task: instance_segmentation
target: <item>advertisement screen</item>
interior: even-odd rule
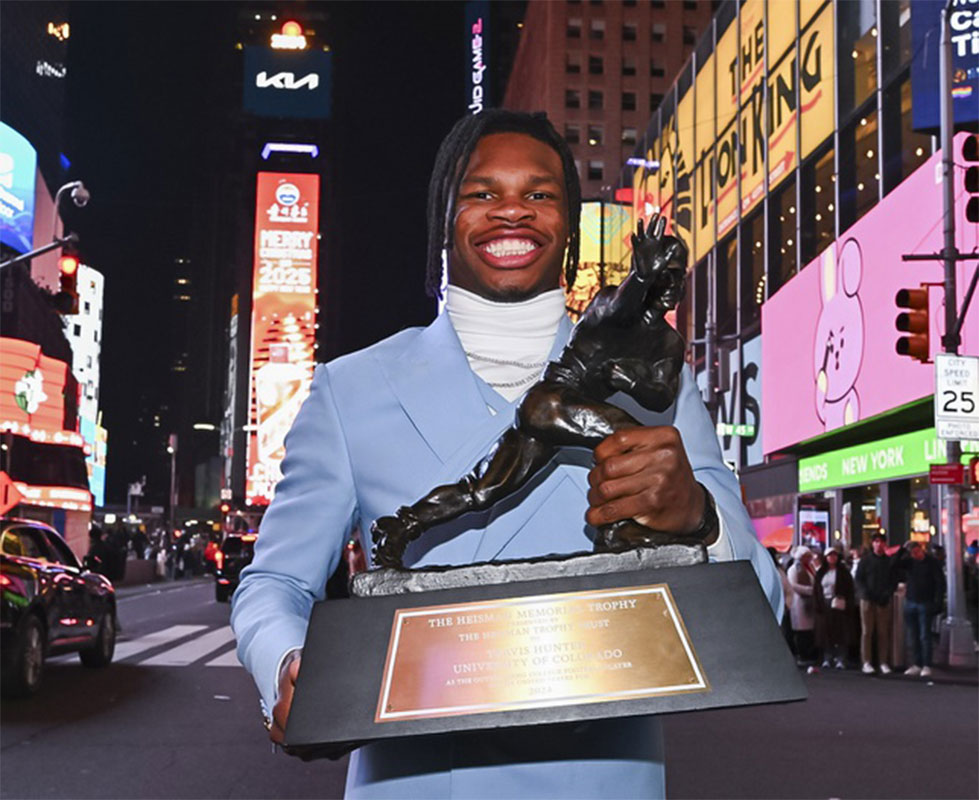
[[[5,337],[0,339],[0,432],[8,432],[28,438],[36,442],[84,447],[84,440],[80,433],[64,429],[66,380],[68,367],[67,363],[42,355],[39,344]]]
[[[248,504],[265,505],[270,502],[281,473],[285,437],[310,389],[314,365],[318,237],[319,176],[314,174],[263,173],[257,176],[249,388],[249,426],[246,469],[246,500]]]
[[[466,103],[470,113],[476,114],[482,111],[491,104],[490,89],[490,74],[487,68],[489,40],[489,0],[467,0],[465,7],[466,64]]]
[[[935,0],[911,0],[912,69],[912,125],[915,130],[937,133],[940,126],[940,39],[943,3]],[[950,20],[952,51],[952,85],[951,90],[955,125],[979,123],[979,4],[973,0],[952,0]]]
[[[244,51],[244,71],[243,106],[246,111],[265,117],[328,119],[331,114],[331,86],[332,68],[331,53],[320,50],[278,50],[256,46],[245,46]]]
[[[32,250],[34,213],[35,183],[37,158],[35,149],[26,138],[5,123],[0,122],[0,242],[22,253]]]
[[[935,154],[762,306],[762,358],[765,368],[762,378],[762,405],[765,415],[763,450],[768,454],[931,395],[934,390],[934,366],[896,353],[896,292],[943,280],[942,262],[902,262],[902,254],[931,254],[942,250],[940,153]],[[941,350],[941,337],[944,327],[941,286],[930,290],[930,348],[932,356]],[[962,253],[979,250],[979,228],[966,222],[961,196],[956,205],[957,246]],[[961,354],[979,355],[979,317],[974,307],[965,318]],[[975,266],[960,261],[957,282],[960,308]],[[962,133],[954,146],[961,149]]]

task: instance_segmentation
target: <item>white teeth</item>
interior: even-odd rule
[[[526,239],[504,238],[494,240],[485,246],[486,252],[493,256],[498,257],[517,255],[524,255],[532,251],[538,247],[534,242]]]

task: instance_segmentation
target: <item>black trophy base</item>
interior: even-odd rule
[[[556,562],[515,565],[480,565],[469,568],[477,575],[521,574],[525,579],[507,578],[502,582],[424,589],[424,582],[462,573],[438,570],[357,579],[357,591],[368,595],[319,603],[313,609],[285,739],[287,751],[302,758],[336,758],[367,742],[403,737],[510,728],[803,700],[807,693],[780,629],[749,562],[704,563],[614,572],[580,572],[541,579],[532,576],[538,568],[580,570],[587,561],[612,555],[611,564],[649,557],[630,554],[600,554]],[[688,645],[708,687],[702,690],[538,707],[513,707],[497,711],[382,720],[381,692],[390,679],[389,662],[393,622],[407,614],[422,614],[432,607],[499,601],[534,602],[525,600],[537,596],[601,590],[615,592],[645,591],[666,585]],[[645,634],[638,642],[660,641]]]

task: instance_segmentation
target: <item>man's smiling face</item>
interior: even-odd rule
[[[557,152],[542,141],[522,133],[494,133],[481,138],[474,150],[462,178],[455,204],[452,247],[449,251],[449,283],[495,301],[516,302],[559,287],[568,232],[567,200],[561,159]]]

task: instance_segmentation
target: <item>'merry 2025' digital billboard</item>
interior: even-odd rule
[[[285,437],[310,389],[314,366],[318,241],[319,175],[309,174],[260,172],[257,177],[249,389],[249,426],[246,469],[246,500],[249,504],[264,505],[270,502],[281,473]]]

